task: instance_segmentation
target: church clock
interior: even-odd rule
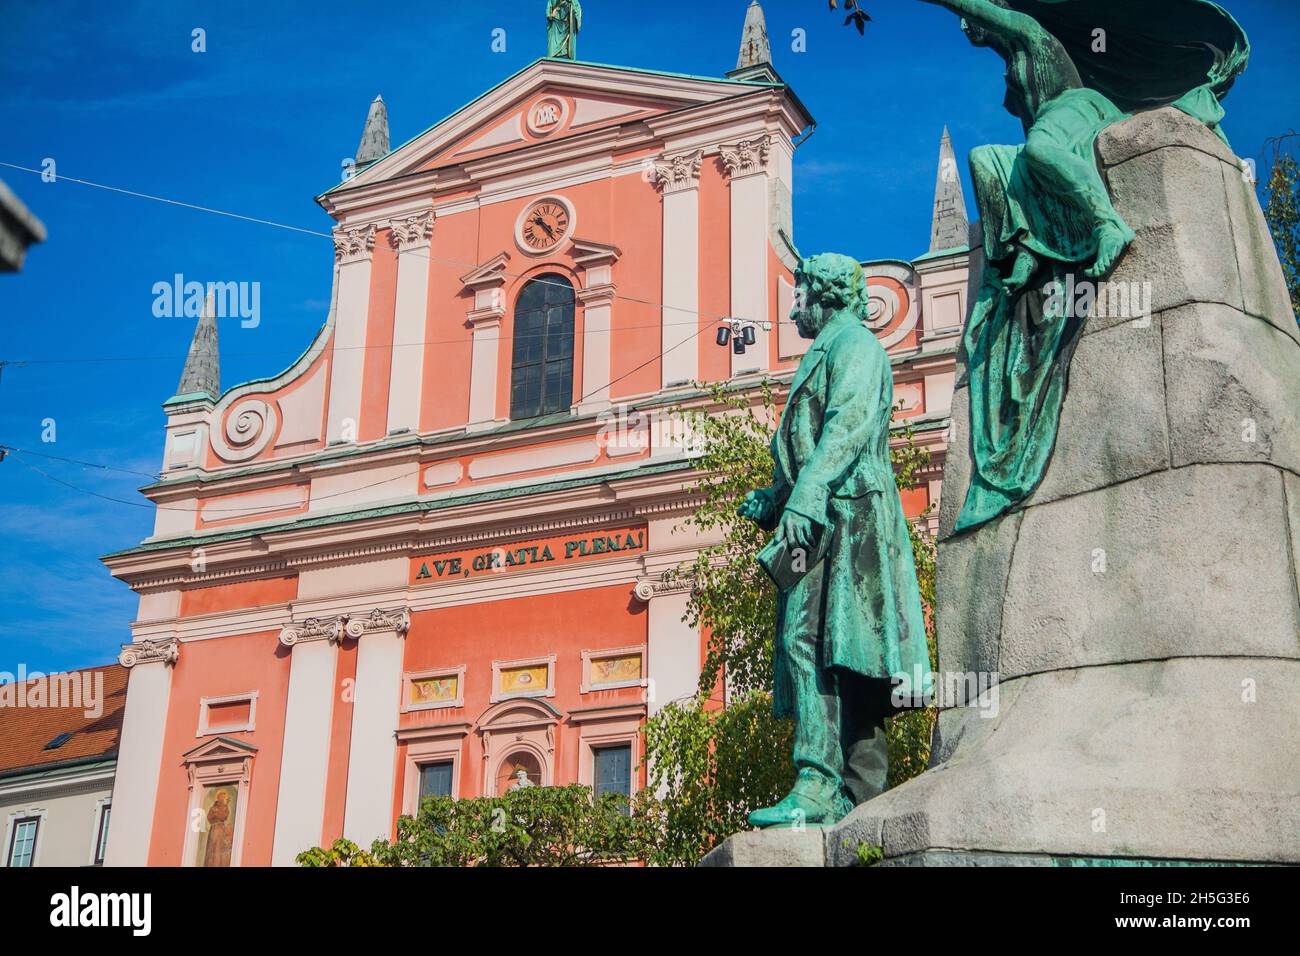
[[[546,197],[531,202],[524,210],[517,224],[516,239],[521,249],[530,254],[541,255],[553,251],[570,236],[575,216],[571,205],[565,200],[558,197]]]

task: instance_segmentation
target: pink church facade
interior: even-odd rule
[[[391,152],[381,104],[366,133],[382,133],[383,155],[358,157],[357,173],[318,198],[335,221],[332,306],[318,336],[284,373],[220,390],[214,319],[201,320],[178,394],[167,402],[163,478],[143,491],[158,507],[153,536],[104,560],[140,596],[139,610],[120,661],[131,670],[106,860],[109,865],[287,865],[303,850],[344,836],[362,845],[392,834],[398,815],[415,811],[421,794],[496,795],[519,780],[630,791],[645,784],[639,731],[648,715],[694,692],[706,637],[685,620],[687,595],[663,576],[708,543],[682,527],[698,500],[692,455],[670,413],[675,406],[707,406],[700,382],[786,386],[806,345],[789,321],[795,261],[790,246],[794,153],[813,118],[767,63],[745,63],[726,78],[691,77],[557,59],[541,59]],[[935,522],[957,343],[968,292],[963,206],[957,230],[920,259],[867,263],[873,327],[894,360],[898,412],[933,455],[922,487],[904,497],[909,516]],[[717,344],[717,329],[735,319],[753,331],[744,351]],[[942,171],[938,196],[955,196]]]

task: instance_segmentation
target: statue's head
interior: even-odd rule
[[[848,311],[860,320],[868,318],[868,307],[865,274],[859,262],[853,258],[845,255],[825,253],[801,260],[795,274],[796,289],[795,300],[790,316],[796,323],[800,335],[806,338],[814,338],[831,318],[838,313]]]

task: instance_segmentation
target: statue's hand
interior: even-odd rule
[[[770,522],[774,514],[775,504],[772,494],[769,489],[758,489],[749,492],[738,509],[739,515],[761,525]]]
[[[813,522],[808,518],[796,512],[786,509],[782,515],[776,531],[776,537],[785,541],[787,545],[799,547],[811,550],[814,543],[814,531]]]

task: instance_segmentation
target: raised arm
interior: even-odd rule
[[[1026,35],[1042,32],[1042,28],[1032,17],[1003,7],[989,0],[922,0],[925,2],[941,6],[982,26],[1006,34]]]

